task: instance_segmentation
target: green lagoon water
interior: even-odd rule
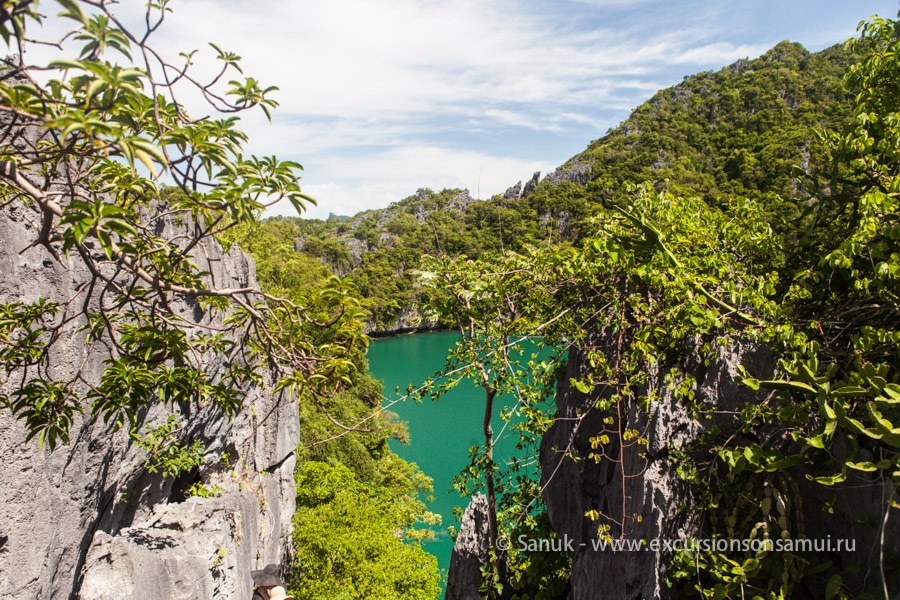
[[[427,551],[437,556],[439,567],[446,577],[453,545],[446,530],[448,526],[459,526],[452,512],[455,506],[465,506],[467,499],[461,498],[451,488],[452,478],[469,463],[469,447],[483,443],[482,423],[484,391],[467,382],[463,383],[438,401],[426,400],[421,403],[406,401],[396,403],[390,409],[409,425],[410,444],[405,445],[393,440],[390,445],[393,451],[408,461],[416,463],[422,471],[434,480],[434,501],[429,504],[429,510],[442,516],[443,522],[435,539],[424,546]],[[442,332],[389,337],[372,341],[367,355],[372,375],[383,382],[386,403],[397,398],[396,387],[403,393],[408,385],[418,386],[433,373],[443,367],[449,350],[459,338],[458,333]],[[504,431],[495,444],[495,457],[512,456],[516,441],[513,432]],[[503,422],[495,416],[494,423],[495,434],[501,430]],[[495,402],[495,414],[499,414],[500,404]]]

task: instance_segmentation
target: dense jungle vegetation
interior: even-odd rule
[[[521,384],[520,366],[508,358],[509,346],[518,336],[540,334],[550,348],[570,348],[579,355],[581,370],[565,384],[597,400],[592,410],[603,417],[586,450],[560,448],[565,460],[612,461],[615,481],[641,476],[640,462],[650,460],[643,426],[664,392],[690,407],[698,421],[725,415],[715,405],[699,402],[699,383],[688,367],[709,364],[722,348],[736,341],[761,344],[778,359],[775,374],[739,372],[738,381],[768,395],[725,412],[740,417],[719,422],[685,452],[672,451],[667,459],[694,491],[694,504],[682,508],[703,518],[715,538],[786,539],[803,537],[806,509],[797,487],[808,482],[876,499],[876,514],[849,513],[848,520],[868,525],[875,552],[843,559],[822,553],[716,550],[676,552],[667,571],[668,582],[680,596],[705,598],[890,597],[897,580],[896,547],[885,538],[900,480],[900,403],[898,281],[900,274],[900,143],[897,86],[900,79],[900,24],[875,18],[843,49],[827,50],[828,68],[794,46],[781,44],[758,61],[737,64],[719,74],[700,76],[662,94],[636,111],[637,117],[591,147],[578,161],[593,160],[592,180],[573,196],[591,208],[579,243],[556,246],[538,243],[494,256],[426,258],[419,274],[429,293],[426,305],[437,318],[461,324],[462,340],[450,362],[484,388],[486,411],[499,391],[525,392],[518,406],[533,412],[542,388]],[[518,497],[526,486],[499,491],[489,430],[474,461],[475,488],[484,489],[495,516],[493,536],[541,527],[531,504]],[[484,594],[494,597],[561,597],[555,574],[544,566],[536,589],[533,554],[495,555],[483,571]],[[622,495],[621,505],[587,510],[600,538],[623,539],[642,516]],[[699,130],[688,121],[661,137],[643,119],[678,122],[688,115],[704,115]],[[543,427],[544,412],[526,419],[525,436]],[[826,77],[808,82],[791,76],[792,67]],[[735,109],[728,124],[707,106]],[[711,84],[718,79],[739,84],[734,93]],[[665,111],[662,99],[684,107],[683,113]],[[809,110],[814,98],[824,99],[816,116]],[[548,365],[531,363],[529,371],[541,373]],[[827,500],[814,510],[830,514]]]
[[[297,454],[298,465],[296,470],[298,510],[294,518],[294,562],[288,566],[288,584],[297,598],[337,598],[341,597],[417,599],[438,597],[439,581],[436,558],[424,552],[416,542],[432,537],[441,517],[427,512],[422,500],[432,494],[431,480],[388,449],[388,438],[406,439],[406,432],[390,412],[379,410],[382,398],[381,385],[368,373],[362,345],[351,356],[354,367],[346,388],[330,397],[300,394],[301,441]],[[319,295],[330,287],[347,287],[315,259],[293,249],[293,229],[276,220],[261,228],[240,225],[220,237],[226,242],[240,239],[242,248],[256,258],[258,279],[264,290],[316,311]],[[313,343],[327,344],[334,333],[325,329]]]

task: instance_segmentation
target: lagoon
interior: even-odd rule
[[[407,461],[416,463],[424,473],[434,479],[434,501],[428,504],[429,510],[442,516],[443,522],[434,541],[424,543],[425,550],[436,555],[445,580],[453,545],[447,530],[448,526],[459,526],[452,509],[458,506],[464,508],[469,499],[461,497],[451,488],[452,480],[469,462],[469,448],[483,443],[482,425],[484,392],[468,382],[464,382],[437,401],[427,400],[420,403],[400,400],[389,408],[408,424],[410,443],[406,445],[392,439],[391,449]],[[371,374],[384,382],[385,405],[404,395],[408,384],[417,387],[436,371],[444,366],[449,349],[460,339],[456,332],[440,332],[389,337],[372,341],[367,355]],[[517,438],[512,431],[502,429],[503,422],[494,416],[495,457],[512,456]],[[500,412],[501,403],[495,403],[495,416]],[[399,386],[400,394],[394,392]]]

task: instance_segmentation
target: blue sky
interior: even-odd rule
[[[173,12],[156,43],[167,50],[201,48],[210,40],[243,56],[245,73],[282,89],[276,97],[281,104],[270,126],[260,115],[244,117],[241,127],[250,134],[252,152],[296,160],[305,166],[304,189],[320,202],[306,216],[322,217],[384,206],[424,188],[460,187],[485,199],[538,171],[547,173],[601,136],[657,90],[678,83],[686,75],[724,67],[740,58],[754,58],[785,38],[815,51],[852,37],[859,21],[873,14],[896,18],[898,0],[556,0],[173,0]]]

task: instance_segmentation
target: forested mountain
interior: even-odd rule
[[[520,250],[527,244],[576,244],[591,229],[590,216],[626,184],[657,183],[674,193],[698,196],[714,206],[723,198],[745,197],[763,200],[772,212],[792,214],[798,209],[792,199],[803,194],[792,171],[794,166],[813,171],[821,162],[823,149],[817,133],[840,125],[849,117],[850,105],[842,80],[853,57],[842,45],[811,54],[798,44],[783,42],[756,60],[741,60],[717,72],[702,72],[658,93],[636,109],[628,119],[541,181],[536,177],[488,200],[473,199],[466,190],[420,191],[385,208],[329,220],[275,219],[268,224],[292,239],[296,249],[316,258],[356,287],[371,304],[371,329],[391,329],[411,324],[409,310],[421,296],[409,271],[417,267],[422,254],[479,257],[505,250]]]
[[[842,80],[853,57],[840,45],[812,55],[796,43],[783,42],[756,60],[741,60],[715,73],[702,73],[685,79],[680,85],[661,91],[633,112],[629,119],[600,140],[593,143],[576,160],[594,165],[590,188],[606,198],[620,191],[622,183],[667,182],[669,192],[699,196],[711,203],[724,196],[751,196],[775,200],[775,195],[787,199],[797,192],[793,166],[808,168],[822,156],[815,132],[840,126],[849,117],[850,103]]]

